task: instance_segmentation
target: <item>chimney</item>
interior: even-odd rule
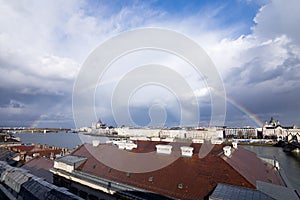
[[[228,157],[232,156],[231,155],[231,146],[225,146],[224,148],[223,146],[224,155]]]
[[[172,146],[170,145],[166,145],[158,144],[157,146],[156,144],[157,153],[162,154],[171,154],[172,150]]]
[[[181,148],[180,146],[181,152],[182,157],[192,157],[193,153],[193,149],[195,148],[187,146],[182,146]]]
[[[232,145],[234,149],[238,149],[237,142],[235,141],[231,143],[233,144]]]
[[[93,147],[97,147],[99,145],[100,141],[98,140],[93,140],[92,143]]]

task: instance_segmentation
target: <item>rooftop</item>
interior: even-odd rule
[[[278,185],[284,185],[284,183],[281,178],[277,170],[276,169],[275,171],[273,166],[264,162],[259,158],[257,157],[255,153],[247,150],[239,146],[237,150],[234,151],[231,158],[228,158],[224,156],[222,156],[225,161],[236,171],[240,174],[242,174],[252,185],[256,186],[256,181],[261,181]]]
[[[69,200],[83,200],[81,198],[69,192],[68,192],[66,188],[61,188],[47,182],[27,172],[26,170],[9,166],[6,162],[0,161],[0,175],[1,179],[0,186],[0,190],[5,195],[0,198],[9,199],[17,199],[50,200],[56,200],[60,199]]]
[[[66,160],[66,162],[75,162],[79,159],[88,159],[74,170],[98,177],[118,182],[140,188],[149,191],[161,194],[170,197],[184,199],[203,199],[209,195],[219,183],[221,183],[255,189],[257,180],[268,182],[279,185],[283,185],[280,179],[279,173],[270,165],[257,158],[255,154],[248,151],[240,147],[232,152],[232,156],[228,158],[223,155],[223,145],[214,145],[213,149],[203,158],[199,158],[198,154],[203,144],[177,144],[172,149],[172,155],[156,155],[155,145],[160,144],[166,144],[161,142],[138,141],[138,148],[131,151],[127,154],[123,154],[124,150],[120,150],[116,147],[108,144],[101,145],[94,147],[90,144],[84,144],[72,153],[72,157]],[[107,155],[117,162],[121,159],[122,161],[128,159],[135,164],[136,168],[146,166],[158,160],[166,160],[171,159],[172,163],[165,167],[154,171],[136,173],[114,169],[100,161],[107,147]],[[179,156],[172,160],[178,152],[180,156],[180,146],[189,146],[194,147],[193,157],[189,158]],[[148,153],[154,152],[155,156],[147,158],[147,160],[138,163],[130,158],[139,153]],[[122,160],[122,155],[126,158]],[[65,159],[63,157],[57,159]]]
[[[219,199],[226,200],[239,200],[243,199],[248,200],[274,200],[274,199],[267,195],[261,192],[260,191],[242,187],[235,186],[219,183],[213,193],[210,197],[209,199],[212,200],[221,200]]]
[[[74,155],[65,155],[67,156],[63,156],[56,159],[56,161],[61,162],[62,162],[69,165],[73,165],[77,163],[81,162],[87,159],[87,158]]]
[[[51,172],[49,170],[53,167],[54,163],[54,161],[48,158],[44,157],[36,157],[38,158],[34,158],[24,164],[21,168],[25,169],[30,171],[30,173],[38,177],[40,177],[44,178],[47,182],[52,183],[53,181],[53,176]]]

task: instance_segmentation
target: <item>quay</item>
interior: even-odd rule
[[[67,128],[27,128],[21,127],[23,128],[0,128],[0,132],[5,133],[20,133],[24,132],[39,133],[48,133],[52,132],[50,133],[64,132],[68,132],[72,131],[71,129]]]

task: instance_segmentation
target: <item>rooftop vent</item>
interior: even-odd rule
[[[200,144],[204,143],[204,140],[203,139],[192,139],[192,143],[202,143]]]
[[[93,147],[97,147],[99,145],[100,141],[98,140],[93,140],[92,143]]]
[[[133,150],[131,149],[136,148],[137,148],[137,144],[136,144],[132,142],[120,142],[117,144],[119,149]]]
[[[172,150],[172,146],[170,145],[166,145],[158,144],[157,146],[156,144],[157,153],[166,154],[171,154]]]
[[[195,148],[187,146],[183,146],[179,148],[181,149],[181,155],[184,157],[192,157],[193,153],[193,149]]]
[[[162,140],[158,137],[153,137],[152,136],[151,141],[159,141]]]
[[[166,142],[174,142],[174,138],[168,138],[170,137],[163,139],[161,139],[161,141]]]
[[[119,144],[118,142],[118,148],[121,149],[126,149],[126,143],[124,143],[120,142]]]
[[[181,183],[179,183],[178,186],[179,189],[183,189],[183,184]]]
[[[234,149],[235,149],[239,148],[237,146],[237,142],[233,141],[235,142],[232,142],[232,145]]]
[[[231,155],[231,147],[229,146],[225,146],[224,148],[223,146],[224,155],[228,157],[232,156]]]
[[[153,181],[153,177],[151,175],[148,179],[149,182],[152,182]]]

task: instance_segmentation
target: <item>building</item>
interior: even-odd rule
[[[47,157],[53,159],[58,156],[65,155],[72,151],[69,149],[63,148],[59,148],[54,146],[50,146],[38,144],[34,145],[34,144],[31,145],[19,145],[9,146],[5,147],[6,149],[19,153],[19,159],[16,161],[28,161],[33,158],[38,157]]]
[[[266,121],[262,128],[262,133],[264,138],[268,138],[280,140],[285,140],[288,134],[288,130],[291,130],[295,128],[294,126],[286,127],[287,126],[282,126],[278,120],[276,121],[275,121],[272,116],[269,122]]]
[[[292,128],[289,128],[285,131],[287,131],[287,135],[286,140],[287,142],[294,141],[300,142],[300,128],[299,128],[294,125]]]
[[[37,157],[30,160],[22,165],[21,168],[27,170],[32,174],[38,177],[41,177],[45,179],[45,181],[50,182],[48,183],[53,183],[53,176],[50,170],[53,166],[55,161],[46,157]]]
[[[127,199],[201,199],[208,198],[219,184],[223,184],[253,190],[257,190],[257,182],[267,183],[281,187],[285,187],[285,182],[281,177],[278,170],[279,166],[272,161],[268,163],[256,156],[256,154],[235,145],[233,149],[228,145],[225,149],[223,145],[214,145],[209,153],[203,157],[199,157],[199,152],[208,147],[207,144],[191,143],[193,144],[181,143],[174,143],[142,141],[137,141],[137,147],[130,151],[126,150],[121,150],[116,146],[109,144],[96,145],[86,144],[82,145],[76,150],[70,154],[56,159],[52,169],[54,184],[68,188],[75,194],[87,199],[93,199],[97,200],[99,195],[107,194],[113,199]],[[161,161],[167,160],[175,158],[170,164],[162,168],[159,168],[153,171],[137,172],[138,169],[146,167],[154,163],[158,160]],[[124,166],[130,163],[133,167],[132,171],[126,171],[115,168],[103,163],[106,154],[112,161],[119,162]],[[141,153],[152,153],[150,157],[143,162],[134,157],[128,158]]]
[[[240,139],[249,138],[253,138],[253,139],[258,137],[257,128],[249,127],[225,127],[224,129],[224,133],[226,138],[242,138]]]
[[[13,166],[16,166],[18,163],[19,157],[19,153],[14,152],[14,151],[7,150],[6,148],[0,147],[0,161],[4,161]]]
[[[24,169],[12,167],[5,162],[0,161],[0,199],[13,199],[24,200],[28,199],[33,200],[56,200],[60,199],[69,200],[81,200],[83,199],[71,193],[65,188],[58,187],[45,181],[44,180],[33,175],[29,173]]]
[[[195,129],[175,128],[165,128],[161,129],[157,128],[139,128],[133,127],[135,128],[127,127],[122,127],[117,129],[118,135],[120,136],[129,137],[133,136],[134,137],[152,137],[167,138],[188,139],[199,139],[212,140],[223,139],[223,135],[222,130],[220,130],[215,127],[202,129],[200,130]]]

